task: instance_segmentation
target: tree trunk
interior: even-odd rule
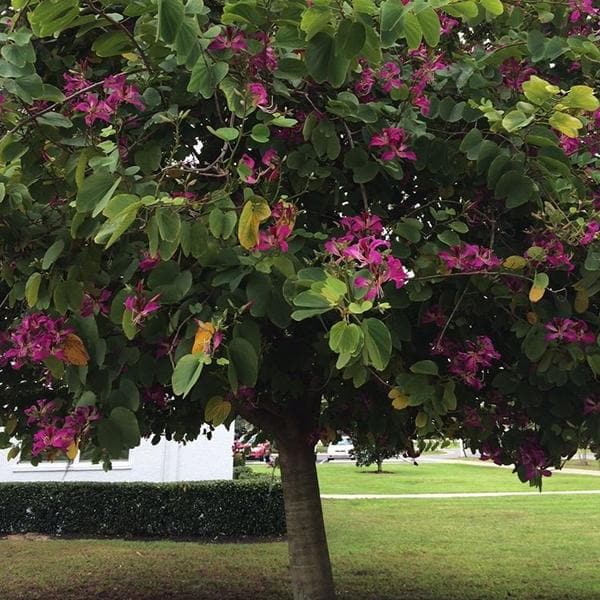
[[[335,600],[335,592],[325,531],[313,448],[305,442],[286,439],[277,442],[283,487],[287,528],[290,570],[294,600]]]
[[[383,471],[383,467],[382,469],[383,464],[383,460],[378,460],[377,463],[377,473],[382,473]]]

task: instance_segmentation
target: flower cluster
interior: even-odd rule
[[[283,253],[288,251],[288,239],[292,233],[295,223],[297,212],[297,208],[295,204],[279,200],[273,207],[271,213],[274,223],[265,230],[259,231],[259,241],[255,249],[262,252],[279,248]]]
[[[149,299],[144,295],[143,285],[143,281],[139,281],[137,285],[135,294],[127,297],[124,302],[125,309],[131,312],[132,322],[136,325],[141,325],[145,319],[153,313],[160,309],[160,301],[159,303],[160,294],[158,294]]]
[[[133,85],[127,84],[126,75],[122,73],[115,75],[111,75],[102,80],[102,88],[106,97],[101,98],[99,94],[91,92],[84,94],[79,101],[72,104],[72,110],[85,114],[84,121],[89,128],[98,120],[109,124],[120,105],[129,104],[141,111],[145,110],[145,106],[142,102],[138,88]],[[93,84],[80,74],[72,75],[64,74],[65,81],[64,92],[68,95],[84,89]]]
[[[9,337],[9,348],[2,354],[2,362],[11,364],[15,369],[19,369],[28,362],[40,363],[46,359],[53,357],[63,361],[67,360],[64,350],[67,341],[74,330],[66,325],[64,318],[54,318],[42,313],[32,313],[25,316]]]
[[[568,4],[570,9],[569,20],[573,23],[580,20],[585,20],[587,16],[595,16],[600,15],[600,8],[594,8],[593,4],[593,0],[569,0]]]
[[[421,45],[418,49],[411,53],[412,58],[421,58],[423,62],[420,67],[413,72],[412,80],[410,88],[412,104],[421,109],[421,113],[426,116],[430,113],[430,100],[424,94],[426,87],[434,80],[436,72],[444,70],[448,67],[441,54],[430,58],[424,45]]]
[[[483,247],[473,244],[463,244],[461,245],[452,246],[449,250],[440,252],[437,256],[442,260],[449,271],[455,270],[464,272],[473,271],[485,271],[501,267],[502,261],[494,255],[492,249]]]
[[[597,336],[589,329],[589,325],[584,321],[577,319],[573,319],[557,317],[545,324],[546,333],[545,337],[547,341],[551,341],[573,343],[584,345],[594,344]]]
[[[89,432],[90,424],[101,417],[95,407],[87,406],[78,407],[63,419],[55,414],[58,404],[40,399],[37,404],[24,411],[28,416],[28,424],[38,426],[38,431],[33,435],[32,456],[38,456],[45,452],[65,452]]]
[[[369,147],[382,149],[381,159],[385,161],[389,161],[397,159],[416,160],[416,156],[414,152],[407,147],[406,140],[406,134],[403,129],[395,127],[383,128],[379,133],[373,135],[370,140]]]
[[[248,67],[253,77],[262,72],[269,73],[277,69],[278,63],[277,56],[270,37],[265,33],[260,31],[253,34],[247,38],[243,32],[228,26],[225,31],[214,38],[208,47],[209,51],[214,52],[231,51],[235,54],[249,51],[248,39],[259,42],[260,46],[260,50],[256,53],[252,54],[248,59]]]
[[[565,267],[568,272],[574,270],[575,266],[571,261],[571,256],[568,255],[562,242],[553,234],[548,231],[535,237],[533,241],[533,246],[544,250],[544,259],[534,261],[538,264],[543,263],[548,267],[554,269],[559,269]],[[528,253],[526,253],[525,257],[529,258]]]
[[[585,229],[584,234],[579,241],[580,245],[588,245],[594,241],[600,231],[600,222],[594,220],[587,223]]]
[[[159,254],[153,255],[148,251],[143,251],[138,267],[139,270],[144,273],[148,272],[152,270],[161,262],[161,258]]]
[[[262,168],[257,167],[257,161],[251,156],[245,153],[241,156],[239,163],[241,168],[239,170],[241,180],[250,185],[257,183],[262,178],[269,182],[275,181],[279,178],[280,172],[279,166],[280,160],[277,151],[273,148],[266,150],[261,159]]]
[[[522,478],[526,481],[538,481],[543,476],[549,477],[552,473],[546,468],[548,465],[548,459],[535,436],[530,435],[523,443],[520,447],[518,453],[519,457],[518,462],[522,472]]]
[[[531,76],[539,73],[536,69],[515,58],[509,58],[500,65],[499,70],[502,77],[502,83],[507,87],[516,91],[521,92],[523,83],[529,80]]]
[[[486,336],[479,336],[473,341],[467,341],[464,349],[451,356],[451,361],[449,369],[450,373],[456,375],[468,386],[478,390],[483,387],[483,379],[482,377],[484,370],[490,368],[495,361],[499,360],[501,356],[496,350],[491,339]]]
[[[429,307],[424,311],[421,317],[421,324],[433,324],[439,327],[443,327],[447,323],[448,317],[445,313],[440,305],[436,304]]]
[[[408,279],[408,275],[400,260],[391,255],[391,246],[390,242],[379,237],[383,232],[383,225],[379,217],[366,213],[353,217],[346,217],[341,220],[340,224],[346,232],[343,236],[328,240],[325,244],[325,250],[338,264],[344,261],[349,264],[364,271],[356,276],[354,280],[355,287],[366,289],[365,297],[368,301],[383,296],[383,284],[392,281],[397,289],[403,287]]]

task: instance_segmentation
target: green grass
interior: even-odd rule
[[[511,470],[482,466],[478,463],[471,465],[444,463],[422,463],[416,466],[409,463],[399,464],[384,464],[385,474],[376,474],[373,468],[358,468],[350,463],[333,463],[318,464],[318,470],[321,494],[357,494],[361,493],[384,494],[415,494],[424,493],[533,491],[527,484],[522,484]],[[600,477],[556,473],[543,481],[543,489],[548,491],[600,489]],[[270,468],[263,465],[252,466],[257,472],[271,472]]]
[[[517,498],[480,498],[455,500],[327,501],[323,502],[334,568],[340,600],[597,600],[600,587],[600,514],[597,497],[540,496]],[[1,600],[78,600],[82,598],[109,600],[290,600],[286,563],[287,550],[284,542],[245,544],[210,544],[164,541],[157,542],[85,540],[28,540],[20,538],[0,541],[3,559],[0,593]],[[484,469],[473,469],[470,474],[476,478]]]

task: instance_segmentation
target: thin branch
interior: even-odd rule
[[[369,203],[368,198],[364,184],[360,183],[359,185],[363,202],[364,211],[369,212]],[[351,149],[355,149],[355,145],[353,140],[352,135],[347,123],[345,121],[343,122],[347,135],[348,139]]]
[[[87,4],[92,11],[99,16],[100,16],[119,29],[129,38],[137,50],[148,71],[154,74],[155,70],[151,64],[144,50],[136,39],[132,32],[130,32],[124,24],[114,19],[102,10],[96,7],[92,0],[87,0]]]
[[[463,300],[469,286],[469,282],[468,280],[461,294],[451,312],[442,330],[435,343],[435,347],[439,347],[439,345],[443,338],[452,320]]]
[[[3,139],[19,130],[23,126],[33,121],[40,116],[52,111],[57,107],[79,96],[95,89],[103,85],[103,80],[92,84],[73,93],[60,102],[56,102],[41,110],[29,116],[18,123],[2,137]]]

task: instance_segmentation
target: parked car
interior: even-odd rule
[[[239,439],[234,440],[233,449],[234,454],[243,454],[247,459],[254,460],[260,460],[269,461],[271,454],[271,443],[267,440],[263,442],[256,442],[256,435],[246,442]]]
[[[346,436],[343,436],[340,441],[330,444],[327,448],[327,453],[328,459],[342,458],[347,459],[351,458],[350,452],[353,450],[353,444],[350,438]]]

